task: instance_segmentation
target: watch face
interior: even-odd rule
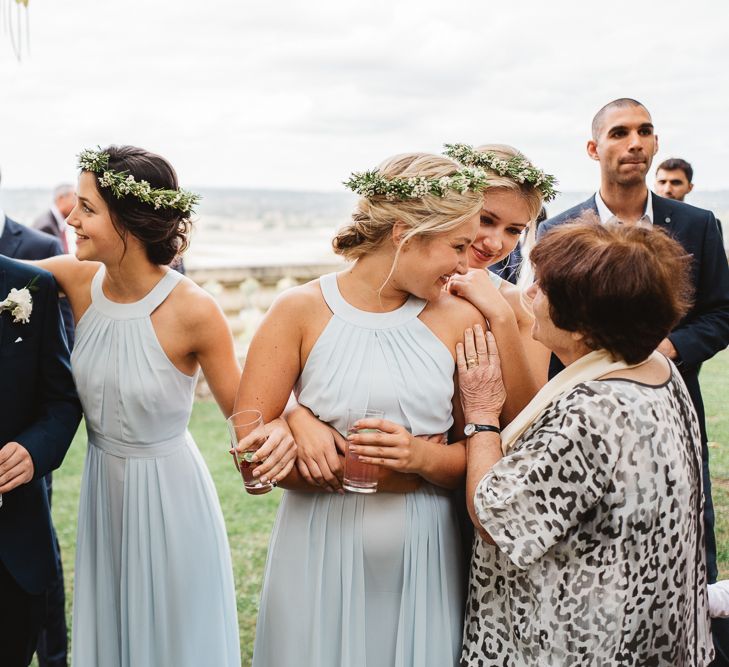
[[[465,425],[464,432],[465,436],[468,437],[472,436],[475,432],[476,431],[475,424],[471,423]]]

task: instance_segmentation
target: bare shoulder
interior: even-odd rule
[[[484,325],[485,321],[483,316],[479,310],[467,300],[444,291],[437,300],[429,302],[426,311],[427,317],[432,317],[442,321],[450,322],[456,327],[461,329],[478,324]]]
[[[101,266],[100,262],[86,261],[80,261],[73,255],[65,254],[47,258],[36,262],[37,265],[53,274],[56,279],[59,283],[67,282],[72,283],[83,283],[90,282]]]
[[[193,327],[199,323],[209,322],[223,316],[222,310],[213,296],[186,276],[182,276],[179,282],[171,293],[168,301],[173,310],[175,315],[183,326]]]
[[[315,279],[307,283],[289,288],[278,294],[266,315],[266,320],[284,321],[295,324],[300,327],[322,316],[328,309],[320,287],[319,280]]]

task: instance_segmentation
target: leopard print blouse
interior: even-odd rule
[[[697,420],[683,381],[675,371],[667,383],[657,388],[625,380],[590,381],[579,385],[554,401],[501,461],[479,482],[474,501],[479,521],[498,546],[490,545],[477,535],[474,543],[461,665],[526,667],[655,665],[677,667],[709,664],[713,654],[707,609],[703,537],[700,444]]]

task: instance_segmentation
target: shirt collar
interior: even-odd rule
[[[622,224],[620,220],[616,217],[604,202],[598,189],[595,195],[595,199],[598,213],[601,223],[615,222]],[[652,193],[649,189],[646,202],[646,206],[643,215],[638,221],[638,225],[652,226],[653,222],[653,208]]]
[[[55,204],[52,204],[50,209],[54,218],[58,225],[60,231],[64,231],[67,224],[65,219]]]
[[[0,208],[0,236],[2,236],[5,226],[5,214],[2,208]]]

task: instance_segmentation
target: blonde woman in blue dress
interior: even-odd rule
[[[554,196],[555,179],[536,168],[515,148],[500,144],[486,144],[473,149],[460,143],[449,147],[447,152],[464,165],[485,169],[488,183],[484,190],[477,234],[468,251],[468,272],[454,273],[449,280],[447,288],[451,293],[469,300],[484,316],[496,338],[501,354],[507,397],[501,416],[502,425],[508,424],[531,399],[547,379],[549,351],[531,336],[533,318],[522,291],[522,285],[514,286],[487,269],[509,255],[523,235],[533,237],[535,222],[544,202]],[[287,418],[297,444],[297,470],[306,480],[332,492],[341,492],[342,484],[344,442],[335,429],[329,428],[304,407],[297,407],[288,411]],[[521,271],[528,287],[528,266],[523,266]]]
[[[269,548],[254,648],[253,666],[299,667],[303,662],[320,667],[393,667],[441,667],[457,663],[461,641],[463,605],[463,565],[453,489],[463,484],[465,471],[464,424],[454,385],[455,347],[465,327],[484,320],[472,305],[443,291],[451,275],[467,271],[467,252],[478,231],[483,171],[464,169],[447,158],[426,154],[404,154],[383,162],[376,173],[356,175],[349,185],[361,194],[353,220],[334,239],[335,250],[354,263],[342,271],[285,292],[272,306],[250,345],[235,408],[259,408],[269,420],[281,414],[293,388],[300,403],[344,436],[348,408],[367,407],[384,411],[384,419],[368,424],[382,432],[354,437],[363,457],[382,468],[377,494],[333,494],[307,482],[296,469],[280,484],[285,487]]]
[[[231,561],[223,518],[212,479],[187,429],[198,373],[201,368],[224,415],[231,414],[240,372],[227,322],[213,299],[190,280],[166,266],[187,246],[194,195],[179,189],[174,169],[163,158],[133,146],[110,147],[102,151],[85,151],[80,157],[78,203],[67,219],[77,236],[76,256],[60,256],[38,263],[52,273],[70,302],[76,322],[76,340],[71,364],[85,416],[89,444],[82,481],[75,568],[72,659],[74,667],[201,667],[240,667],[239,636]],[[265,475],[284,475],[293,463],[294,444],[277,429],[269,439]]]

